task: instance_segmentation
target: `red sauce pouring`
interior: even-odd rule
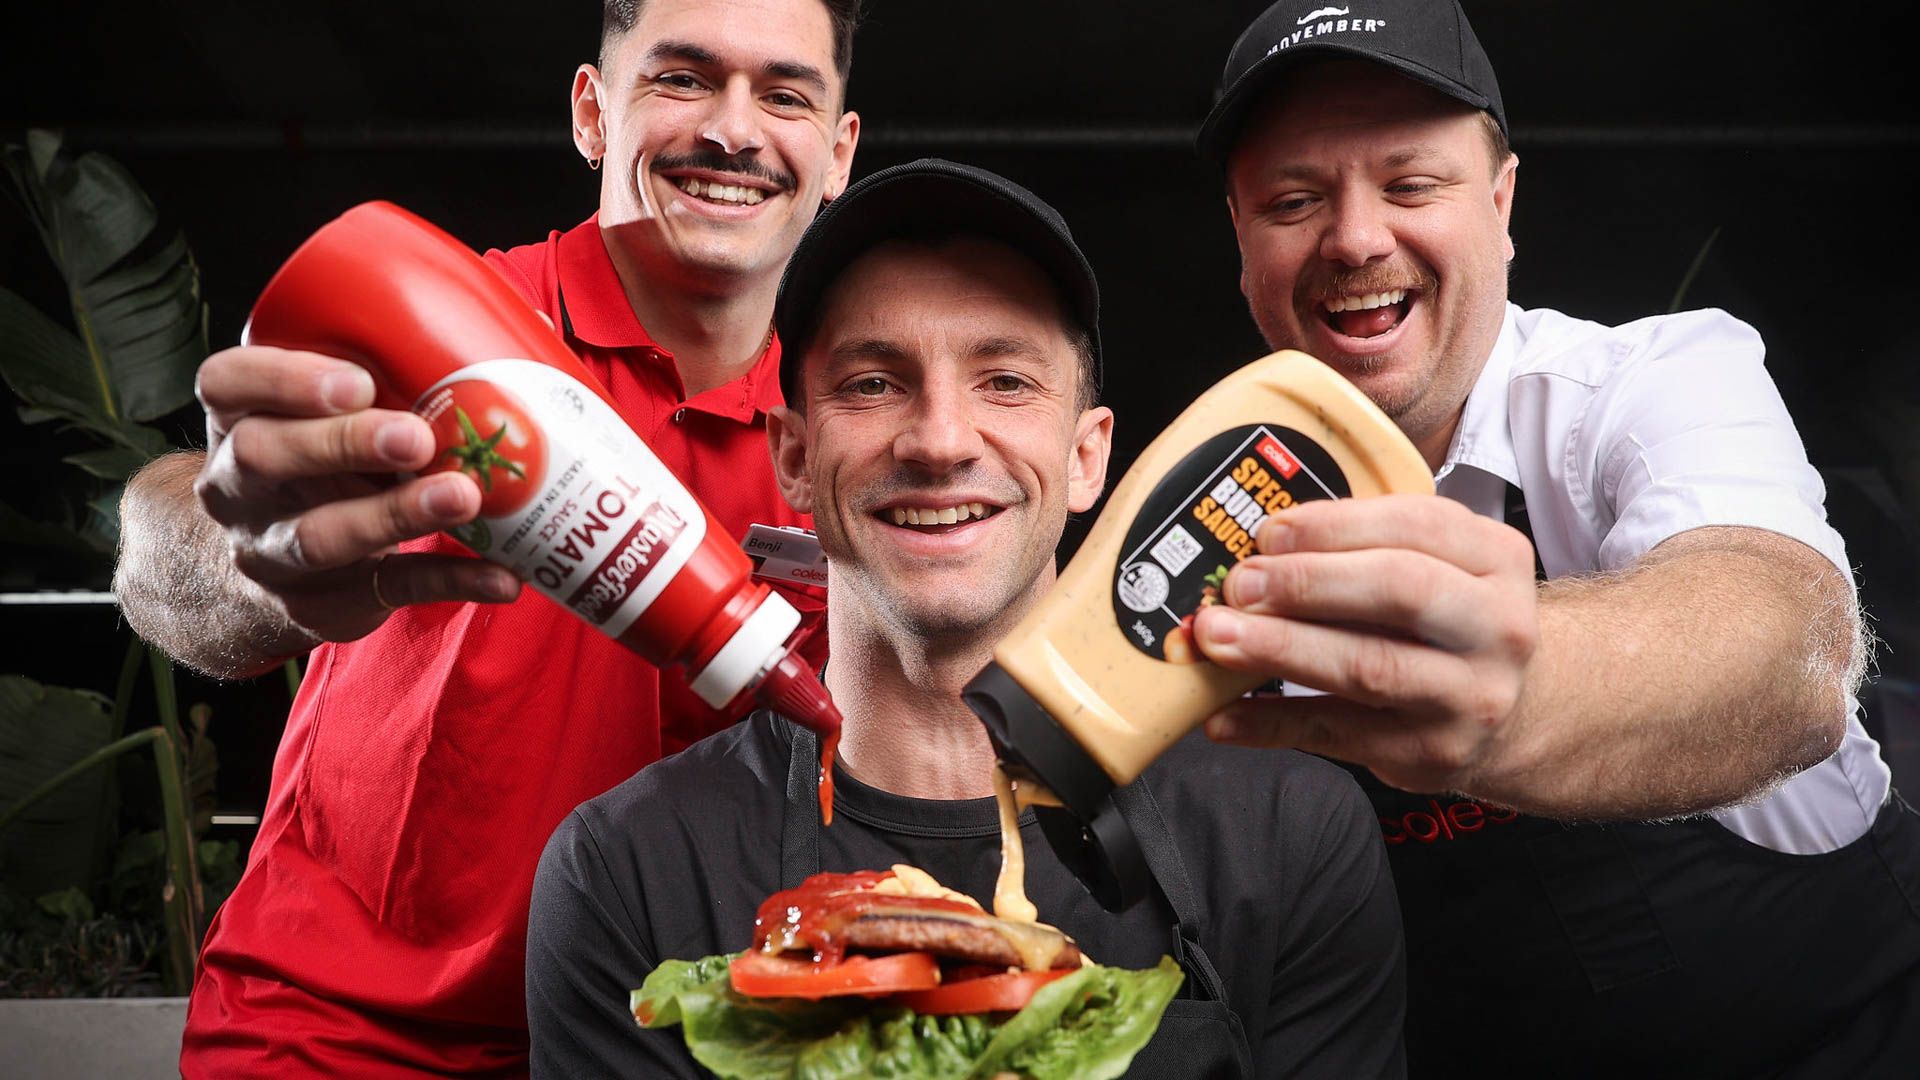
[[[840,739],[840,730],[836,728],[822,738],[818,786],[818,798],[821,810],[823,826],[830,826],[832,821],[834,792],[832,769],[838,743]]]

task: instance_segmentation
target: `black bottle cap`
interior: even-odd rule
[[[1122,911],[1146,894],[1151,878],[1135,837],[1109,797],[1115,783],[1078,742],[996,663],[991,663],[962,689],[962,700],[980,718],[1010,776],[1029,778],[1051,791],[1065,806],[1034,808],[1051,847],[1103,907],[1111,911]]]

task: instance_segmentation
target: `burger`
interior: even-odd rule
[[[1020,1077],[1035,1080],[1097,1080],[1119,1076],[1152,1035],[1184,976],[1169,957],[1147,971],[1094,965],[1065,934],[1047,925],[996,919],[971,898],[943,887],[923,871],[899,864],[890,870],[814,875],[797,888],[773,894],[758,908],[751,948],[741,953],[663,962],[630,997],[633,1015],[647,1029],[680,1025],[693,1058],[724,1080],[887,1076],[913,1080]]]

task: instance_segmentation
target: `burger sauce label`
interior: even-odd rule
[[[430,388],[412,407],[435,431],[436,459],[424,472],[459,470],[474,478],[482,490],[481,516],[450,534],[480,555],[502,565],[608,635],[617,638],[635,622],[692,556],[706,534],[707,516],[695,499],[600,395],[551,365],[524,359],[494,359],[463,367]]]
[[[1113,585],[1113,610],[1127,640],[1143,653],[1169,662],[1192,663],[1202,658],[1191,642],[1191,619],[1202,606],[1223,602],[1224,579],[1234,564],[1256,552],[1254,537],[1265,516],[1309,500],[1348,497],[1351,492],[1344,475],[1326,449],[1297,430],[1278,425],[1256,424],[1231,428],[1212,437],[1184,457],[1146,496],[1124,539]]]

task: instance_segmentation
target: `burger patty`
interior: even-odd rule
[[[870,914],[859,917],[845,928],[843,934],[847,948],[880,952],[925,951],[938,957],[985,965],[1011,967],[1023,964],[1019,954],[1003,935],[990,927],[933,915]],[[1052,963],[1052,968],[1077,968],[1081,966],[1081,953],[1073,942],[1060,935],[1061,946]]]

